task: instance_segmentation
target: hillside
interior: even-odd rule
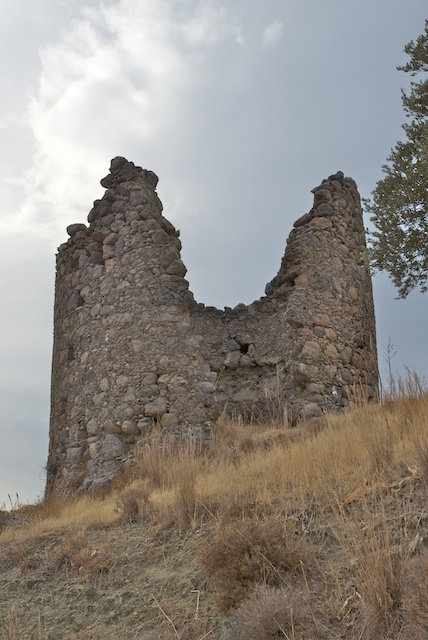
[[[57,496],[45,502],[0,512],[0,637],[6,639],[93,640],[127,638],[142,640],[188,640],[353,639],[422,639],[428,634],[428,396],[415,376],[383,405],[362,405],[344,414],[331,414],[291,429],[272,414],[272,423],[259,426],[221,420],[216,428],[214,444],[204,451],[188,444],[166,443],[154,438],[134,463],[126,463],[113,491],[99,498]]]

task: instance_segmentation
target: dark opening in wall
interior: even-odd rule
[[[242,354],[246,354],[248,353],[249,345],[250,344],[244,343],[240,345],[240,350]]]

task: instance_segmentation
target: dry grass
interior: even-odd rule
[[[89,528],[104,527],[119,521],[120,516],[111,498],[102,500],[84,496],[77,498],[72,498],[64,496],[58,496],[34,507],[23,507],[19,509],[19,513],[28,517],[30,522],[18,527],[8,527],[0,533],[0,542],[3,543],[34,538],[54,532],[63,531],[84,531]]]
[[[428,510],[424,507],[428,486],[428,396],[421,381],[413,375],[406,383],[398,381],[380,405],[363,404],[343,414],[327,414],[320,420],[290,428],[287,423],[259,425],[221,419],[215,429],[212,447],[203,449],[190,441],[180,444],[155,440],[147,445],[117,479],[114,491],[103,499],[57,496],[37,506],[20,508],[16,512],[30,519],[30,524],[4,528],[0,542],[16,542],[14,563],[26,572],[32,557],[19,543],[60,531],[64,540],[53,555],[57,570],[81,571],[90,578],[110,570],[111,560],[105,550],[92,549],[85,534],[89,529],[143,519],[161,532],[175,524],[182,532],[203,531],[209,537],[201,542],[201,561],[216,593],[217,609],[223,612],[234,610],[226,637],[266,640],[270,638],[308,638],[316,627],[318,638],[398,639],[419,640],[426,636],[428,626],[428,552],[419,547],[410,552],[410,543],[428,527]],[[208,621],[194,620],[188,627],[188,637],[198,638],[211,631]],[[171,637],[184,637],[181,630],[174,632],[174,621],[161,602],[159,611],[170,620]]]

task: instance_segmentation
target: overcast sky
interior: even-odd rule
[[[17,493],[23,502],[42,494],[47,457],[55,250],[66,238],[66,225],[85,221],[93,200],[103,195],[98,181],[107,174],[111,157],[122,155],[159,175],[159,192],[166,216],[180,229],[190,286],[198,301],[220,307],[251,302],[263,295],[265,284],[277,273],[292,223],[312,206],[311,189],[338,169],[355,179],[364,197],[373,190],[392,146],[404,135],[400,90],[409,79],[395,68],[406,60],[403,45],[422,34],[428,13],[425,0],[175,0],[0,0],[0,57],[2,88],[0,107],[0,218],[0,506]],[[380,361],[390,337],[394,345],[393,368],[402,371],[405,363],[423,375],[428,375],[426,327],[428,297],[415,292],[401,302],[387,277],[380,275],[374,281]]]

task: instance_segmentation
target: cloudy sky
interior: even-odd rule
[[[0,506],[18,494],[21,501],[33,500],[43,492],[48,440],[49,396],[55,253],[57,246],[66,239],[65,226],[85,221],[93,200],[103,195],[98,181],[107,173],[110,159],[119,154],[160,175],[159,192],[168,218],[180,229],[190,285],[198,301],[222,307],[257,300],[278,269],[292,223],[312,206],[311,189],[339,169],[356,180],[362,196],[368,196],[381,176],[381,165],[403,132],[400,90],[409,79],[395,68],[404,62],[403,45],[423,32],[427,0],[166,0],[0,0],[0,55],[2,94],[0,106],[0,225]],[[380,361],[390,338],[394,345],[393,367],[401,372],[406,364],[424,375],[428,375],[426,324],[428,297],[415,292],[405,301],[398,301],[388,278],[380,274],[374,279]]]

